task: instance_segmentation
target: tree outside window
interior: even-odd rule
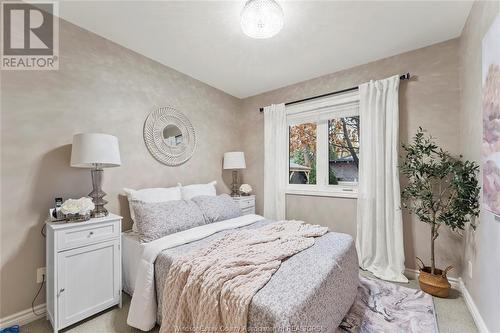
[[[359,116],[337,118],[329,120],[328,128],[329,148],[329,185],[336,185],[340,182],[357,182],[358,178],[359,158]]]
[[[289,127],[289,184],[316,184],[316,161],[317,123],[303,123],[305,124],[294,125]]]

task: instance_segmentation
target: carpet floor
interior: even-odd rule
[[[433,298],[438,325],[439,333],[478,333],[477,329],[460,293],[453,289],[450,297],[446,299]],[[123,308],[114,307],[61,331],[71,333],[103,333],[142,332],[126,325],[126,319],[130,304],[130,298],[127,294],[123,294]],[[48,333],[53,332],[52,328],[49,322],[43,318],[21,327],[21,333]],[[415,289],[419,289],[417,280],[410,280],[410,284],[399,284],[402,286]],[[361,275],[370,277],[370,273],[361,272]],[[156,327],[150,332],[158,332],[158,327]],[[369,332],[372,333],[382,333],[380,332]]]

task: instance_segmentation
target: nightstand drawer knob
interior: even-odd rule
[[[65,288],[61,288],[60,290],[60,294],[61,293],[65,291]]]
[[[89,233],[89,237],[91,237],[94,233],[95,232],[91,231]]]

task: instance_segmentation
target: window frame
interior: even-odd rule
[[[359,109],[359,90],[355,91],[341,94],[301,103],[294,104],[286,107],[287,133],[287,146],[286,150],[287,166],[287,179],[286,194],[297,195],[354,198],[358,198],[358,182],[341,182],[337,185],[329,185],[329,164],[328,160],[329,152],[329,145],[328,134],[329,126],[328,121],[331,119],[359,115],[359,113],[341,113],[343,105],[349,106],[349,109]],[[309,122],[316,123],[316,184],[289,184],[289,178],[290,173],[289,130],[290,126]]]

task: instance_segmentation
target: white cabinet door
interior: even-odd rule
[[[100,243],[58,253],[58,276],[57,287],[59,327],[65,327],[105,309],[119,301],[120,293],[120,278],[119,274],[121,255],[120,257],[119,240],[114,240]]]

